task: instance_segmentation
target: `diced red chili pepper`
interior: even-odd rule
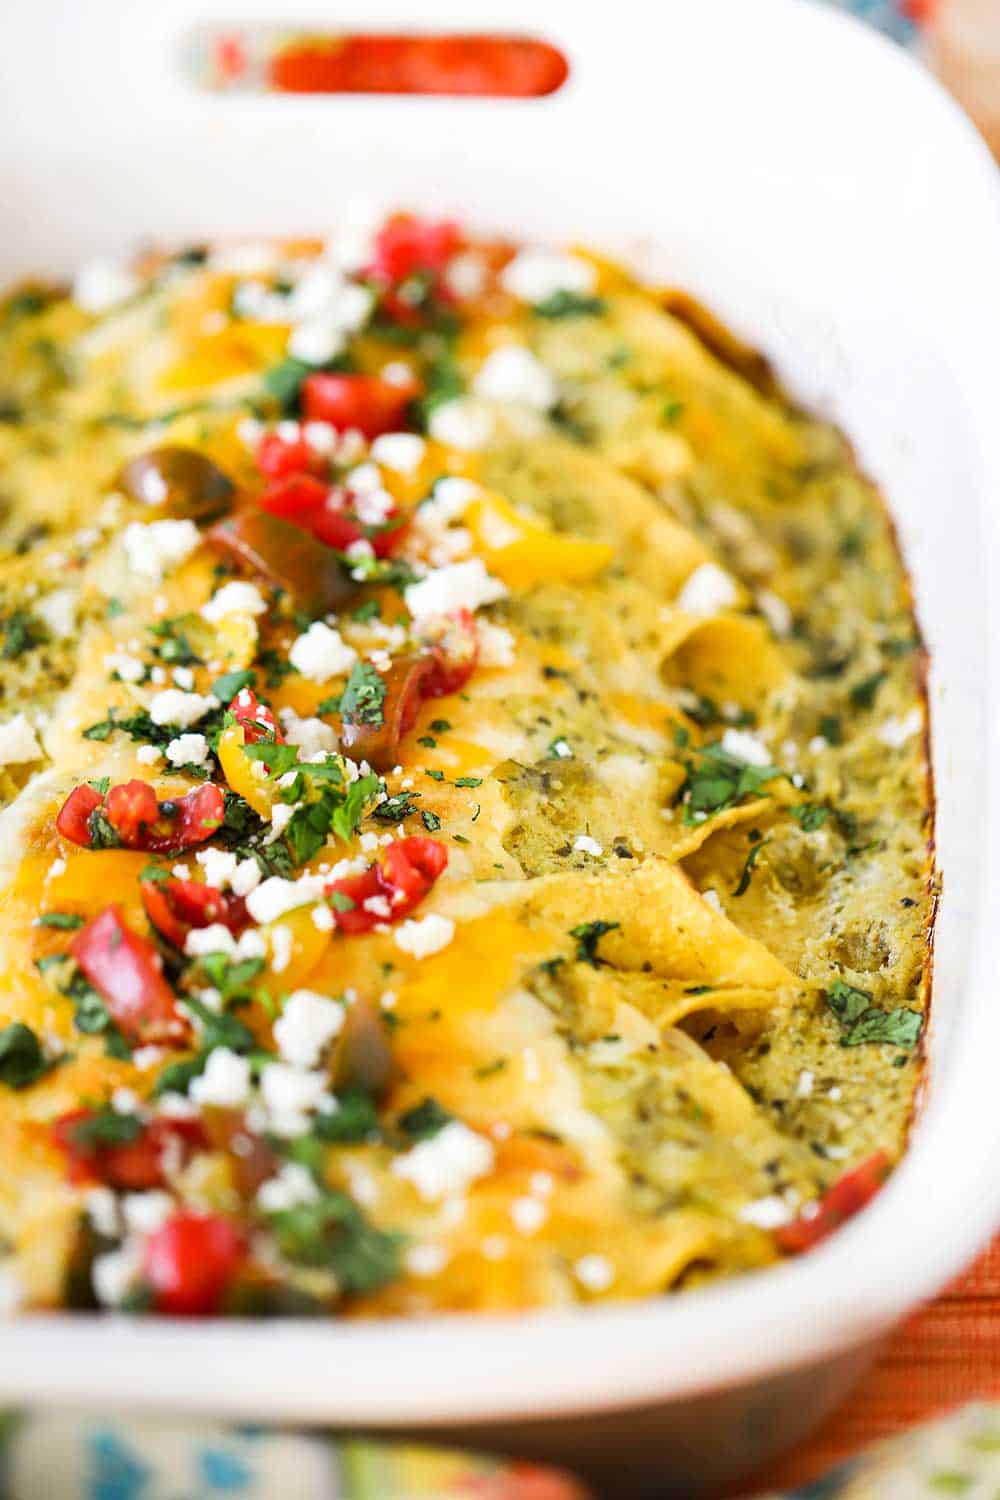
[[[92,840],[89,822],[91,814],[103,803],[104,797],[89,784],[85,783],[74,788],[67,798],[57,816],[55,826],[60,835],[81,846],[89,846]]]
[[[145,1122],[132,1140],[118,1143],[103,1142],[88,1137],[87,1126],[95,1112],[84,1107],[63,1115],[52,1125],[52,1138],[66,1155],[70,1182],[75,1185],[87,1182],[98,1181],[122,1191],[143,1191],[162,1186],[165,1180],[164,1155],[170,1148],[179,1151],[181,1163],[195,1151],[207,1146],[207,1139],[199,1119],[174,1119],[160,1118]]]
[[[182,951],[187,934],[194,928],[202,928],[218,923],[237,935],[245,928],[249,920],[244,899],[231,893],[221,891],[202,882],[171,877],[165,880],[141,881],[140,888],[143,904],[150,922],[165,939]]]
[[[212,837],[222,824],[225,814],[224,792],[215,783],[207,782],[175,801],[164,801],[159,804],[162,832],[158,832],[145,846],[153,852],[168,853],[187,849]]]
[[[422,684],[423,696],[430,698],[442,697],[459,691],[471,677],[478,662],[479,648],[474,618],[470,611],[462,610],[449,617],[434,642],[432,649],[432,669]]]
[[[207,537],[209,543],[244,567],[287,591],[296,606],[315,616],[338,609],[357,593],[359,586],[331,549],[320,542],[301,526],[262,510],[246,510],[212,528]]]
[[[273,481],[284,480],[294,475],[307,474],[316,464],[316,455],[302,436],[290,440],[282,436],[275,430],[262,435],[257,447],[256,460],[260,472]]]
[[[371,930],[377,922],[400,919],[412,911],[428,892],[447,866],[448,854],[446,846],[439,841],[421,836],[411,836],[392,843],[386,848],[382,862],[357,875],[337,881],[327,888],[327,895],[336,894],[354,903],[349,909],[341,910],[333,902],[334,918],[339,928],[346,933],[353,934]],[[388,913],[366,910],[363,902],[382,896],[388,902]]]
[[[251,688],[243,687],[230,702],[228,710],[243,729],[245,743],[256,743],[263,740],[284,743],[284,738],[273,712],[267,704],[261,702]]]
[[[224,1293],[246,1260],[246,1242],[244,1232],[233,1221],[216,1214],[180,1211],[148,1237],[144,1248],[142,1273],[153,1292],[155,1306],[159,1312],[182,1316],[208,1315],[218,1310]]]
[[[801,1216],[792,1222],[773,1231],[775,1241],[786,1254],[800,1254],[813,1249],[871,1201],[881,1188],[890,1170],[889,1157],[880,1149],[842,1177],[822,1196],[812,1217]]]
[[[405,426],[407,407],[422,389],[416,381],[395,383],[376,375],[345,373],[317,372],[307,377],[302,386],[303,409],[306,420],[326,421],[339,430],[356,429],[369,439]]]
[[[161,961],[153,945],[125,923],[120,907],[111,905],[73,936],[69,950],[87,979],[105,1001],[111,1018],[130,1042],[145,1043],[183,1040],[187,1034],[187,1024],[177,1010],[175,997],[163,974]]]
[[[415,654],[408,657],[402,656],[394,660],[383,676],[386,691],[382,707],[382,720],[380,724],[344,723],[341,733],[341,744],[355,760],[367,760],[375,770],[384,771],[396,764],[399,742],[413,725],[422,698],[426,695],[423,689],[424,682],[434,667],[430,655]]]
[[[326,545],[343,552],[354,542],[364,539],[365,532],[357,520],[345,511],[343,497],[331,492],[325,504],[313,514],[308,523],[313,535]]]

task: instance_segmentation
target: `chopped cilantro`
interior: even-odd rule
[[[533,305],[532,312],[537,316],[549,319],[559,319],[567,317],[601,315],[606,309],[607,303],[600,297],[582,295],[566,289],[560,288],[541,301]]]
[[[437,782],[444,782],[445,779],[443,771],[436,769],[425,769],[424,774],[431,779]]]
[[[2,623],[4,637],[0,657],[4,660],[13,660],[42,643],[46,639],[43,627],[31,614],[23,610],[15,610]]]
[[[47,1073],[53,1065],[46,1059],[40,1043],[34,1031],[22,1022],[16,1021],[7,1025],[0,1033],[0,1081],[8,1087],[17,1090],[31,1086]]]
[[[378,727],[383,724],[383,710],[386,694],[386,683],[371,662],[361,660],[354,664],[339,702],[339,710],[346,724],[358,724]]]
[[[679,420],[684,411],[684,403],[677,399],[669,399],[663,403],[661,410],[661,419],[665,422],[672,424]]]
[[[41,915],[36,920],[36,925],[42,927],[70,931],[78,929],[84,925],[85,919],[81,914],[53,911]]]
[[[910,1049],[918,1042],[924,1019],[920,1013],[908,1008],[899,1008],[889,1011],[873,1005],[871,993],[851,985],[838,976],[828,985],[825,993],[826,1003],[836,1016],[842,1027],[841,1045],[846,1047],[870,1043],[884,1043]]]
[[[263,377],[263,384],[267,393],[276,399],[283,413],[287,415],[294,415],[298,409],[301,388],[306,378],[314,372],[314,367],[302,361],[289,356],[267,370]]]
[[[428,809],[421,810],[421,819],[426,830],[431,833],[438,831],[441,827],[441,820],[438,815]]]
[[[826,715],[819,719],[817,727],[819,735],[827,740],[828,744],[835,746],[841,745],[843,741],[842,725],[838,716]]]
[[[445,351],[431,362],[425,374],[425,393],[419,401],[414,403],[414,414],[418,426],[426,431],[430,416],[436,408],[462,395],[465,390],[465,383],[461,371],[450,352]]]
[[[747,890],[750,884],[754,867],[762,850],[770,840],[764,838],[753,844],[746,858],[739,881],[733,892],[734,896],[742,896]]]
[[[429,728],[434,734],[450,732],[452,726],[449,720],[443,719],[436,719],[430,722]]]
[[[344,1193],[325,1187],[319,1190],[316,1198],[267,1216],[280,1253],[292,1263],[331,1270],[341,1290],[348,1294],[374,1291],[398,1275],[401,1235],[372,1228],[356,1204]]]
[[[887,675],[884,671],[880,671],[854,684],[850,689],[849,695],[852,706],[860,710],[868,710],[872,708],[879,688],[885,680]]]
[[[458,788],[476,788],[482,785],[482,778],[471,776],[464,776],[456,779],[454,785]]]
[[[421,1103],[411,1108],[398,1118],[398,1126],[409,1136],[417,1140],[426,1140],[438,1134],[454,1117],[438,1101],[431,1097],[425,1097]]]
[[[425,735],[417,738],[417,743],[423,747],[431,749],[436,748],[437,742],[433,736],[429,735]]]
[[[824,825],[829,815],[830,809],[824,805],[807,802],[789,809],[790,814],[804,832],[814,832]]]
[[[71,1129],[72,1142],[77,1148],[91,1153],[102,1147],[128,1144],[138,1139],[143,1129],[142,1121],[138,1116],[128,1113],[120,1113],[109,1106],[102,1106],[80,1119]]]
[[[578,940],[575,957],[578,962],[584,962],[595,968],[599,967],[604,961],[597,955],[597,946],[601,938],[609,932],[620,928],[620,923],[596,920],[579,924],[571,929],[569,935]]]
[[[702,822],[708,817],[738,805],[748,796],[768,795],[764,790],[768,782],[782,774],[778,768],[771,766],[752,766],[725,751],[720,742],[702,747],[699,761],[686,761],[687,776],[677,795],[677,800],[683,803],[683,822],[689,826]]]
[[[235,696],[245,688],[253,688],[256,684],[256,673],[250,669],[235,669],[220,676],[212,685],[212,693],[223,703],[229,704]]]
[[[200,665],[203,659],[194,651],[186,631],[199,623],[196,615],[186,615],[160,621],[148,627],[150,631],[160,642],[155,649],[160,660],[175,666],[187,666]]]
[[[388,798],[373,809],[372,817],[383,822],[397,823],[417,812],[416,801],[421,794],[414,792],[400,792]],[[428,814],[424,814],[425,826]]]
[[[358,623],[364,623],[380,617],[381,610],[380,601],[376,598],[372,598],[365,601],[352,612],[351,618]]]

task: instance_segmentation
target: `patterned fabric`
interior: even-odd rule
[[[874,25],[904,45],[912,45],[917,41],[918,29],[915,18],[928,8],[926,0],[922,3],[904,0],[823,0],[837,8],[849,11]]]

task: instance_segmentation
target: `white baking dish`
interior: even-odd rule
[[[802,1432],[840,1395],[879,1335],[968,1261],[1000,1218],[1000,1003],[1000,828],[994,767],[1000,759],[991,587],[1000,573],[1000,426],[995,352],[1000,348],[1000,190],[990,159],[964,118],[915,63],[858,25],[799,0],[670,0],[589,8],[569,0],[434,3],[421,25],[536,30],[564,47],[574,68],[569,85],[549,100],[515,102],[218,96],[195,92],[175,68],[178,44],[191,22],[227,17],[275,19],[282,7],[257,0],[164,0],[152,7],[121,0],[36,0],[0,12],[0,195],[8,215],[0,272],[68,268],[93,252],[217,232],[323,230],[358,191],[523,232],[655,246],[671,277],[702,295],[773,356],[793,391],[843,422],[897,517],[933,659],[932,705],[944,895],[939,924],[930,1088],[908,1158],[871,1210],[811,1258],[732,1284],[659,1303],[504,1320],[456,1319],[395,1325],[195,1324],[47,1316],[9,1326],[0,1342],[0,1400],[152,1405],[262,1418],[394,1428],[475,1424],[478,1436],[546,1451],[598,1449],[623,1475],[621,1436],[627,1431],[636,1474],[653,1463],[686,1496],[705,1478],[747,1467]],[[375,29],[410,24],[408,0],[300,0],[294,18]]]

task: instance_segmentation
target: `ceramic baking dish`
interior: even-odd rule
[[[324,231],[358,192],[526,235],[582,238],[642,255],[711,303],[771,356],[793,392],[845,425],[896,515],[933,661],[932,710],[944,892],[938,930],[929,1086],[909,1156],[873,1208],[812,1257],[735,1283],[645,1305],[509,1318],[391,1324],[204,1324],[45,1315],[8,1326],[0,1342],[0,1400],[144,1405],[265,1419],[386,1429],[446,1429],[615,1471],[615,1495],[656,1476],[656,1493],[684,1495],[755,1464],[808,1429],[842,1394],[884,1332],[970,1258],[1000,1218],[1000,1003],[1000,837],[994,587],[1000,565],[1000,442],[995,354],[1000,345],[1000,187],[989,156],[965,119],[917,64],[860,26],[805,0],[660,0],[656,6],[439,0],[420,14],[423,27],[539,32],[566,51],[571,80],[547,100],[280,97],[199,92],[179,67],[189,27],[206,19],[275,20],[275,6],[252,0],[166,0],[148,7],[117,0],[37,0],[0,13],[0,196],[7,219],[0,273],[68,269],[93,253],[214,233]],[[299,0],[295,19],[373,30],[411,25],[408,0]]]

